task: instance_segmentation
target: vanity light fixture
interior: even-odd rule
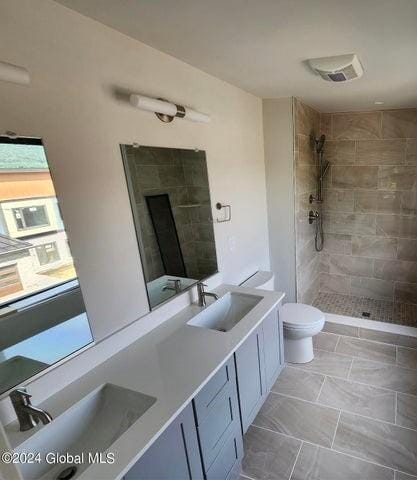
[[[0,81],[4,81],[21,85],[28,85],[30,82],[30,76],[28,71],[26,68],[8,63],[6,62],[0,61]]]
[[[180,105],[178,105],[161,98],[157,99],[136,94],[130,94],[130,103],[137,108],[147,111],[154,112],[157,117],[162,121],[166,123],[172,122],[175,117],[184,118],[191,121],[207,123],[210,122],[210,117],[205,114]]]

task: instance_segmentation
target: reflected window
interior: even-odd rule
[[[14,208],[13,211],[17,228],[20,230],[33,228],[43,226],[49,225],[48,217],[45,206],[33,206],[21,208]]]
[[[93,340],[66,233],[41,139],[0,137],[0,394],[24,382],[57,362],[90,344]]]
[[[44,265],[56,262],[60,260],[60,256],[58,251],[56,242],[53,242],[42,245],[36,247],[36,251],[40,265]]]

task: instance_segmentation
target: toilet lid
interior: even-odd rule
[[[301,328],[310,326],[314,325],[318,323],[324,322],[325,318],[323,312],[316,308],[309,305],[298,303],[288,303],[282,306],[281,312],[283,323],[289,325]]]

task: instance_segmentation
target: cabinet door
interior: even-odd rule
[[[243,433],[245,433],[254,419],[266,397],[265,368],[263,346],[263,333],[261,324],[244,342],[235,353],[236,370],[241,418]]]
[[[177,418],[161,435],[125,476],[125,480],[203,480],[203,475],[195,423],[191,404],[189,404]]]
[[[266,385],[268,392],[275,382],[280,372],[284,362],[283,355],[283,339],[282,322],[280,322],[278,310],[274,310],[266,317],[262,324],[264,336],[264,347],[265,365]]]

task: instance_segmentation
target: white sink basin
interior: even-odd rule
[[[61,477],[74,479],[91,465],[90,453],[100,455],[105,459],[105,453],[113,443],[155,403],[155,398],[127,389],[110,384],[105,384],[81,400],[36,433],[18,447],[15,451],[24,452],[40,452],[41,463],[21,464],[22,475],[25,480],[40,479],[56,479],[60,473],[67,469],[77,468],[75,474],[70,477],[70,470]],[[84,455],[84,464],[77,464],[77,456],[73,462],[54,464],[48,464],[47,460],[51,458],[49,451],[57,454]]]
[[[218,300],[217,300],[204,310],[191,319],[188,323],[189,325],[225,332],[229,331],[239,323],[262,299],[262,297],[253,295],[229,292]]]

